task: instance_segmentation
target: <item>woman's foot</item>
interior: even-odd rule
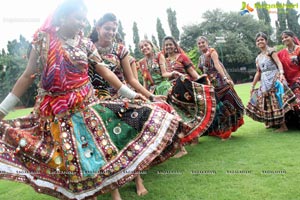
[[[112,200],[122,200],[118,189],[115,189],[111,191]]]
[[[288,131],[288,129],[285,123],[284,123],[279,127],[281,128],[276,129],[275,132],[284,132]]]
[[[265,125],[266,130],[267,129],[272,128],[272,126],[270,125]]]
[[[195,146],[195,145],[199,144],[199,142],[198,137],[197,137],[193,139],[191,143],[191,146]]]
[[[179,158],[187,154],[188,153],[184,147],[182,146],[180,150],[177,154],[172,157],[176,158]]]
[[[230,136],[226,138],[222,138],[221,141],[226,141],[230,139],[231,138],[231,134]]]
[[[147,194],[148,192],[143,183],[143,180],[139,174],[135,179],[136,187],[136,191],[138,196],[143,196]]]

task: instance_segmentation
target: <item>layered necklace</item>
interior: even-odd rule
[[[113,44],[111,43],[109,46],[105,47],[100,46],[99,43],[96,43],[96,46],[98,51],[100,55],[106,55],[111,53],[113,48]]]
[[[170,65],[173,70],[175,66],[174,66],[176,62],[177,58],[177,54],[176,53],[171,55],[170,54],[167,58],[167,60],[168,60]]]
[[[294,46],[291,48],[288,47],[287,49],[289,54],[293,53],[295,50],[296,45],[292,45]]]
[[[153,58],[154,60],[153,56],[148,57],[150,58],[146,57],[147,68],[148,67],[149,68],[153,68],[154,67],[153,64]]]
[[[76,47],[79,43],[79,36],[77,35],[76,34],[74,38],[69,38],[63,35],[58,31],[57,33],[58,33],[59,38],[61,38],[64,42],[66,44],[72,47]]]

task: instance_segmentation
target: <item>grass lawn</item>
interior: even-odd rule
[[[135,184],[132,182],[125,185],[120,190],[123,200],[198,200],[202,199],[207,200],[262,200],[300,199],[300,191],[298,187],[300,182],[300,131],[294,129],[284,133],[275,133],[273,129],[265,129],[264,124],[255,122],[245,115],[245,124],[233,134],[230,140],[223,142],[219,139],[214,137],[201,137],[199,145],[195,146],[187,146],[188,154],[182,158],[176,159],[172,158],[166,162],[150,169],[142,176],[149,193],[142,197],[138,197],[135,192]],[[23,184],[0,180],[0,200],[6,200],[14,198],[14,200],[29,200],[56,199],[45,195],[38,194],[29,186]],[[242,84],[234,86],[245,104],[246,104],[249,97],[250,84]],[[110,194],[106,194],[97,198],[107,200],[111,199]],[[16,117],[20,111],[9,114],[9,118]],[[30,111],[25,110],[22,114]]]

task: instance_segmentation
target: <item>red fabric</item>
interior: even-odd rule
[[[291,86],[297,81],[297,80],[300,76],[300,65],[299,61],[300,55],[300,47],[298,47],[293,53],[289,53],[287,49],[286,48],[278,52],[278,56],[283,66],[285,77],[290,87]]]
[[[195,138],[199,136],[201,130],[206,130],[208,126],[209,127],[212,121],[212,115],[216,114],[212,112],[212,109],[207,109],[207,112],[204,119],[203,120],[195,130],[187,136],[183,138],[181,138],[181,143],[184,144],[191,141]],[[208,108],[212,108],[214,106],[213,103],[213,99],[215,98],[209,98],[211,97],[209,89],[209,86],[205,86],[205,90],[204,90],[206,97],[207,103],[206,107]]]

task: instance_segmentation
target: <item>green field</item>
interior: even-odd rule
[[[198,200],[202,199],[207,200],[267,200],[300,199],[300,192],[298,187],[300,182],[300,131],[294,129],[284,133],[277,133],[272,129],[265,129],[264,124],[255,122],[245,115],[245,124],[233,134],[231,139],[227,141],[222,141],[218,138],[205,136],[199,139],[199,145],[193,146],[187,146],[188,154],[182,158],[176,159],[172,158],[166,162],[147,171],[142,175],[145,185],[149,191],[147,195],[140,197],[136,195],[134,182],[130,182],[120,189],[123,200]],[[12,199],[17,200],[29,200],[56,199],[45,195],[38,194],[30,187],[26,185],[2,180],[0,183],[0,200],[7,200]],[[245,104],[247,103],[249,96],[250,84],[243,84],[234,86]],[[97,198],[107,200],[111,199],[110,194],[106,194]],[[11,118],[18,116],[21,111],[17,111],[7,116]],[[29,112],[29,110],[25,110],[21,115]]]

